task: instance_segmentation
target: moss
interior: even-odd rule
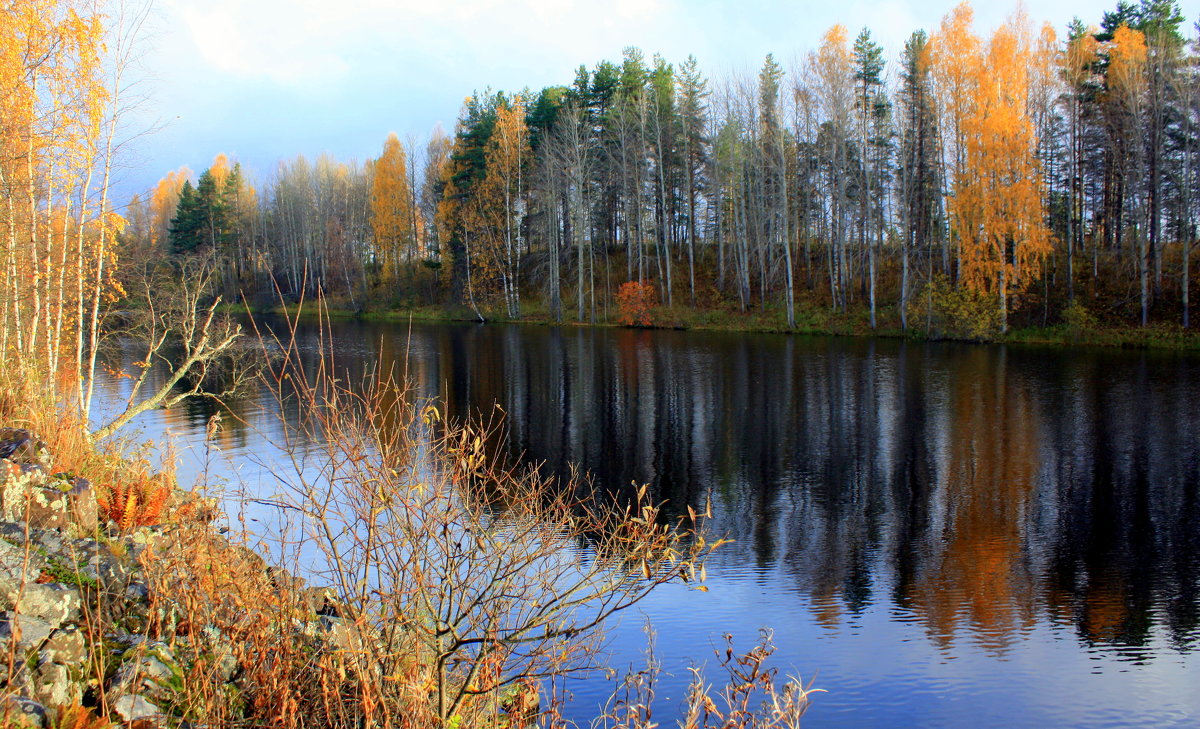
[[[39,548],[38,552],[47,558],[47,564],[43,571],[57,582],[74,585],[82,589],[99,589],[98,581],[82,572],[83,562],[73,567],[63,562],[58,556],[47,554],[44,549]]]

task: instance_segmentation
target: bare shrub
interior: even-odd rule
[[[655,587],[676,580],[702,581],[704,558],[721,542],[708,540],[700,527],[703,516],[693,511],[671,523],[642,487],[628,504],[596,498],[576,480],[561,481],[543,477],[534,470],[498,468],[486,452],[487,432],[473,425],[447,423],[435,404],[421,403],[384,372],[376,372],[352,386],[334,375],[327,355],[304,370],[294,340],[275,343],[285,354],[268,383],[284,411],[303,413],[299,419],[285,423],[281,448],[293,461],[292,473],[276,475],[284,490],[274,505],[301,516],[303,546],[317,546],[322,556],[312,575],[335,585],[346,600],[346,618],[372,632],[374,649],[362,655],[354,668],[360,680],[379,684],[374,701],[384,716],[403,716],[413,721],[468,726],[489,724],[515,707],[527,713],[536,689],[594,668],[605,620],[643,600]]]

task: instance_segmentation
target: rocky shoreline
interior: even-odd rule
[[[212,524],[213,504],[176,490],[168,513],[187,517],[123,531],[97,508],[96,490],[85,478],[56,475],[50,450],[29,431],[0,428],[0,668],[7,678],[0,706],[0,726],[57,727],[83,712],[129,727],[190,726],[200,676],[203,694],[219,697],[230,712],[246,708],[244,675],[255,654],[240,647],[235,621],[193,624],[205,615],[237,615],[237,606],[248,599],[233,586],[247,587],[277,605],[287,605],[282,637],[317,655],[355,653],[363,648],[362,632],[343,617],[344,609],[332,589],[311,587],[285,571],[271,568],[258,554],[227,539]],[[237,578],[198,580],[208,565]]]

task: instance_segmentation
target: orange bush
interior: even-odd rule
[[[647,283],[630,281],[621,285],[616,295],[619,322],[626,326],[649,326],[653,325],[652,312],[655,301],[655,290],[653,286]]]

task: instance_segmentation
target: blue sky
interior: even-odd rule
[[[458,0],[446,5],[419,0],[159,0],[144,58],[147,99],[135,121],[139,126],[158,125],[158,130],[133,142],[119,184],[121,195],[147,188],[168,171],[185,164],[198,173],[221,151],[243,162],[259,180],[267,177],[279,159],[328,152],[340,159],[364,159],[377,155],[388,132],[424,140],[437,123],[451,131],[463,99],[477,88],[516,90],[570,82],[577,65],[619,59],[623,47],[634,45],[678,63],[693,53],[710,79],[755,72],[768,51],[787,66],[803,58],[829,26],[842,22],[853,34],[866,25],[894,58],[913,29],[933,29],[952,6],[951,1],[853,0],[790,3],[749,0]],[[1050,22],[1060,31],[1075,15],[1092,24],[1117,2],[1065,0],[1025,6],[1034,22]],[[1008,0],[975,3],[977,31],[984,33],[999,24],[1018,6]],[[1190,27],[1200,15],[1200,0],[1181,2]]]

